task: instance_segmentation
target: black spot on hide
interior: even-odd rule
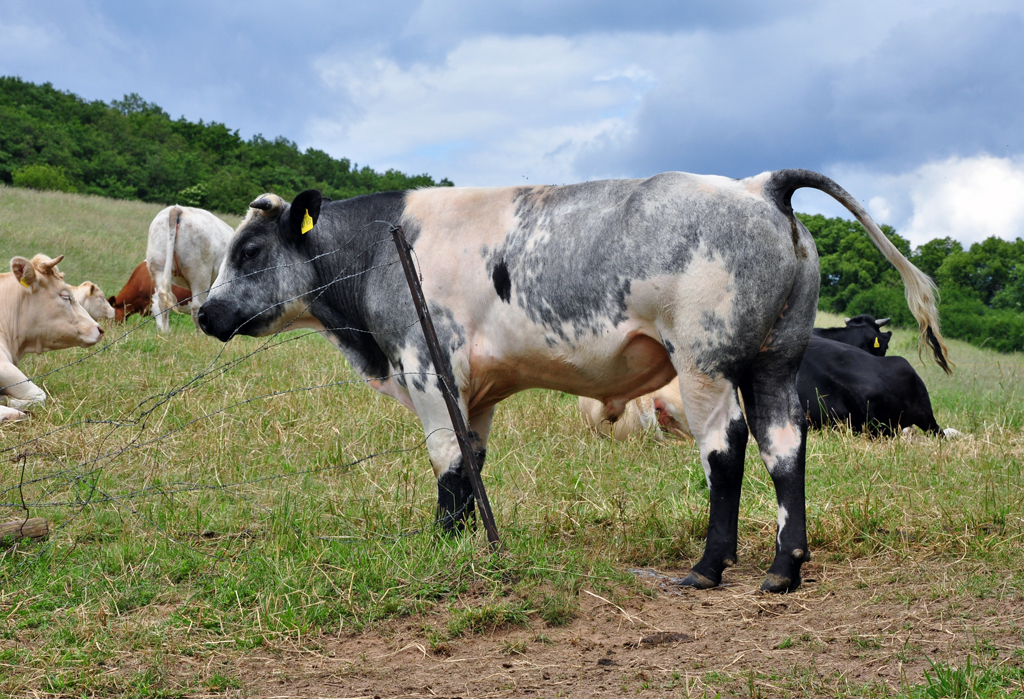
[[[510,303],[511,293],[511,280],[506,262],[502,258],[495,266],[492,275],[494,286],[497,294],[505,303]]]

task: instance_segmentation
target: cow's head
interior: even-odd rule
[[[103,330],[75,298],[74,288],[65,282],[63,274],[55,267],[64,256],[53,259],[38,253],[31,261],[23,257],[15,257],[10,260],[11,271],[22,288],[22,294],[19,312],[28,322],[21,323],[20,343],[29,352],[42,352],[78,346],[87,347],[96,344],[102,336]]]
[[[115,317],[115,310],[112,305],[104,297],[100,288],[94,283],[90,281],[86,281],[73,288],[75,296],[79,304],[83,306],[88,314],[94,319],[98,321],[104,319],[111,319]]]
[[[107,298],[107,302],[114,310],[114,318],[115,322],[123,322],[126,314],[125,304],[118,305],[116,296],[111,296]]]
[[[254,201],[232,239],[215,285],[198,313],[198,323],[204,332],[225,342],[236,334],[258,336],[271,334],[282,329],[316,326],[305,310],[308,302],[304,296],[314,288],[314,274],[308,253],[310,232],[319,218],[322,196],[318,190],[308,190],[299,194],[290,205],[275,194],[265,194]]]
[[[854,345],[877,356],[885,356],[892,335],[892,331],[882,333],[881,328],[890,322],[890,318],[876,319],[866,313],[849,318],[844,318],[846,327],[858,333],[858,343]]]

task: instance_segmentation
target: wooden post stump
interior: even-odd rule
[[[9,538],[15,541],[24,538],[36,540],[45,539],[49,533],[48,521],[43,518],[37,517],[23,520],[17,520],[0,524],[0,543]]]

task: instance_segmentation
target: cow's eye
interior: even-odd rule
[[[254,245],[250,245],[243,248],[243,255],[245,259],[251,259],[255,257],[259,254],[260,250],[258,246]]]
[[[61,294],[61,298],[69,303],[73,303],[73,299],[71,295],[65,294]]]

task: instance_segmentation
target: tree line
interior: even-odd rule
[[[1024,350],[1024,241],[1019,238],[1012,242],[993,237],[965,248],[958,242],[949,238],[935,239],[912,250],[910,244],[890,227],[882,225],[882,230],[893,244],[918,267],[936,281],[940,295],[939,312],[943,335],[1004,352]],[[866,313],[879,317],[891,317],[896,325],[917,327],[907,307],[901,279],[896,271],[873,245],[860,223],[843,219],[797,214],[815,238],[821,265],[820,309],[849,316]]]
[[[270,190],[289,200],[302,190],[315,188],[332,198],[345,198],[372,192],[451,184],[446,178],[436,181],[427,174],[411,176],[393,169],[381,173],[313,148],[301,151],[295,143],[281,136],[269,141],[260,134],[246,140],[222,123],[172,119],[162,108],[133,93],[113,102],[87,101],[71,93],[57,90],[49,83],[38,85],[13,77],[0,77],[0,181],[18,186],[101,195],[114,198],[190,205],[228,213],[243,213],[252,199]]]

